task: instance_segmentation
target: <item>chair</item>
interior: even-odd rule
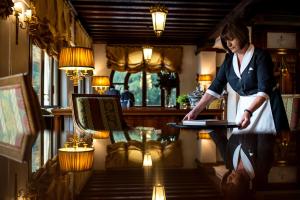
[[[75,132],[81,136],[81,138],[88,138],[86,142],[92,144],[91,136],[95,135],[102,131],[109,131],[110,139],[111,142],[98,141],[94,141],[95,151],[94,162],[100,164],[94,164],[94,169],[106,169],[127,167],[128,162],[127,149],[127,142],[131,140],[127,132],[129,129],[123,118],[121,105],[119,96],[109,95],[81,94],[72,94],[72,112]],[[107,155],[100,150],[106,148]]]
[[[100,131],[115,131],[119,134],[122,134],[124,130],[128,130],[128,127],[123,119],[122,113],[122,109],[120,105],[120,100],[118,96],[108,95],[83,94],[73,94],[72,97],[72,111],[74,126],[76,133],[83,134],[94,134]],[[130,138],[125,134],[126,142]],[[114,142],[113,136],[111,137],[113,144]]]

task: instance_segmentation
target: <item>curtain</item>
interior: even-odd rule
[[[48,54],[57,54],[62,47],[69,46],[72,42],[78,46],[87,47],[92,47],[92,41],[87,33],[77,20],[75,25],[71,23],[76,20],[74,14],[68,3],[64,0],[34,0],[34,5],[36,9],[36,15],[38,19],[38,23],[30,30],[30,34],[36,44],[41,48],[47,50]]]
[[[107,67],[117,71],[127,71],[133,73],[141,71],[145,71],[153,73],[154,72],[158,72],[162,70],[165,70],[173,72],[181,72],[182,54],[182,47],[174,46],[175,47],[154,46],[151,59],[149,63],[145,63],[143,57],[142,46],[126,46],[110,45],[106,45]]]

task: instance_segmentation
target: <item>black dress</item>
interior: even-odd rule
[[[267,99],[253,114],[250,125],[245,129],[240,130],[238,129],[233,130],[233,133],[239,134],[240,133],[270,133],[275,134],[285,130],[289,130],[289,126],[280,92],[277,87],[273,73],[273,64],[269,53],[252,45],[248,45],[250,46],[245,54],[239,71],[237,63],[237,56],[234,54],[227,54],[223,63],[215,79],[212,83],[207,92],[215,97],[219,97],[228,82],[232,88],[240,97],[237,110],[236,122],[239,122],[244,111],[249,106],[256,96],[265,96]]]

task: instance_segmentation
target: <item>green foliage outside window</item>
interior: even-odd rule
[[[138,72],[138,73],[131,74],[128,82],[129,90],[130,91],[134,94],[135,100],[135,106],[141,106],[142,104],[142,72]]]

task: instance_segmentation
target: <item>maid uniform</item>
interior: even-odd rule
[[[289,130],[289,126],[285,110],[280,93],[276,85],[275,79],[273,75],[273,64],[269,53],[250,44],[243,58],[241,65],[239,70],[237,55],[232,53],[226,55],[225,59],[215,79],[206,92],[219,99],[227,83],[229,83],[233,90],[239,95],[239,99],[235,122],[239,123],[245,111],[258,95],[266,98],[266,100],[252,115],[249,126],[244,129],[233,128],[232,134],[229,140],[217,133],[212,137],[218,146],[223,155],[224,160],[227,160],[227,167],[236,171],[240,159],[243,163],[244,167],[251,180],[255,178],[257,182],[262,184],[266,182],[268,173],[271,167],[273,158],[273,151],[274,135],[283,131]],[[254,140],[249,138],[255,138]]]
[[[250,121],[250,125],[244,129],[235,128],[232,133],[235,134],[251,133],[260,134],[276,134],[285,130],[289,130],[289,126],[280,92],[276,86],[276,82],[273,73],[273,64],[269,53],[250,44],[244,56],[239,71],[237,54],[227,54],[223,63],[215,79],[206,92],[215,97],[219,98],[227,83],[229,83],[232,88],[239,96],[239,101],[237,107],[236,122],[239,123],[244,112],[257,96],[262,96],[266,98],[266,100],[253,114]]]

